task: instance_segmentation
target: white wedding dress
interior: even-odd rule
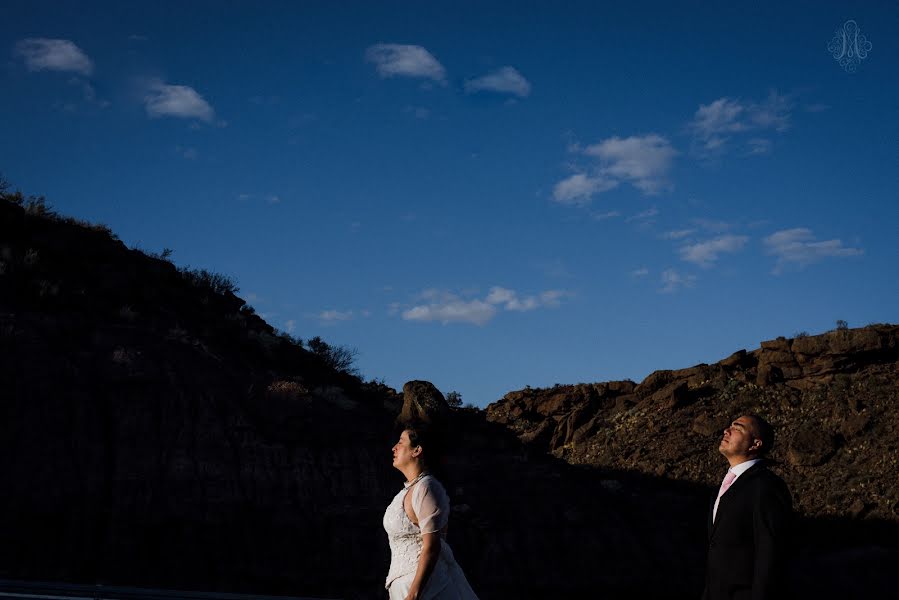
[[[388,590],[390,600],[404,600],[414,579],[422,547],[422,534],[439,532],[441,547],[439,558],[421,595],[421,600],[478,600],[457,563],[449,546],[445,540],[445,530],[449,515],[449,500],[443,486],[432,476],[426,475],[408,484],[396,495],[386,510],[383,521],[391,551],[391,562],[385,585]],[[412,493],[412,508],[419,521],[418,527],[409,519],[402,504],[407,493]]]

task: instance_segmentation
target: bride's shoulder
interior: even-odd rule
[[[442,483],[437,478],[429,474],[422,478],[422,479],[419,483],[423,491],[427,490],[428,492],[446,495],[446,491]]]

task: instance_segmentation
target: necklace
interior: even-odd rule
[[[422,471],[421,473],[412,480],[404,483],[404,485],[407,489],[413,485],[419,481],[428,474],[427,471]]]

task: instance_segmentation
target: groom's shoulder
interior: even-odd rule
[[[789,490],[787,485],[783,478],[770,467],[772,463],[768,461],[761,461],[746,472],[746,475],[750,475],[749,480],[753,486],[763,490],[771,490],[781,494],[785,494],[789,496]]]

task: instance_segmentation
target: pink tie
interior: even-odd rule
[[[718,497],[719,498],[724,495],[731,485],[736,478],[736,474],[732,471],[728,471],[723,481],[719,490]]]

